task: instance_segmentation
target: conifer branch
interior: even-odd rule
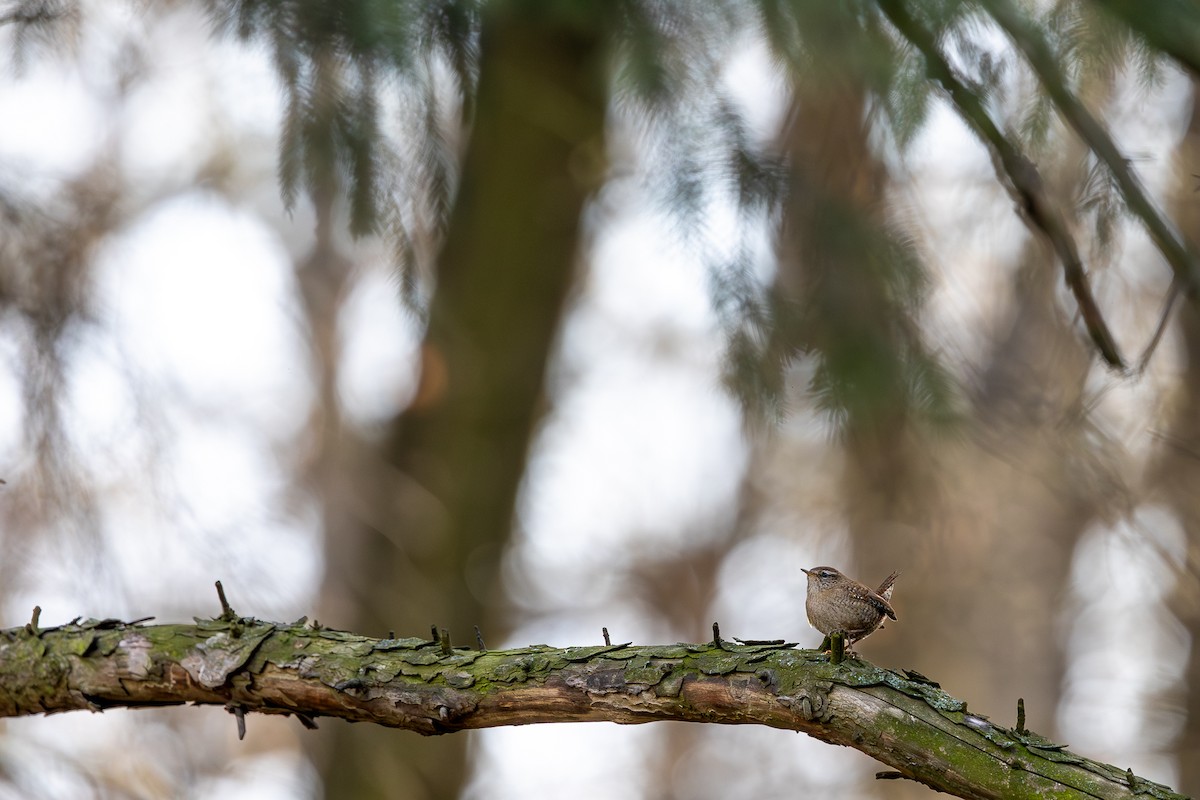
[[[1007,0],[985,0],[982,5],[1024,56],[1064,119],[1091,150],[1108,168],[1130,211],[1141,221],[1149,236],[1170,266],[1177,280],[1193,298],[1200,293],[1200,259],[1194,246],[1179,233],[1149,197],[1129,163],[1105,128],[1088,110],[1072,91],[1048,42],[1027,17]]]
[[[940,84],[963,120],[990,149],[998,176],[1029,227],[1047,237],[1063,267],[1065,282],[1071,290],[1090,338],[1108,365],[1117,369],[1125,369],[1125,362],[1094,297],[1076,244],[1065,219],[1046,195],[1042,178],[1036,167],[990,117],[981,97],[961,80],[941,52],[933,34],[911,15],[901,0],[879,0],[879,7],[898,32],[924,57],[929,77]]]

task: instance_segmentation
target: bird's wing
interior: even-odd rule
[[[867,595],[867,600],[881,612],[893,620],[897,619],[895,612],[890,603],[885,597],[873,591],[869,591]]]

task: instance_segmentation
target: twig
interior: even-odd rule
[[[237,615],[228,602],[225,593],[223,586],[220,580],[216,580],[215,585],[222,609],[222,613],[220,619],[228,621],[237,620]]]
[[[31,621],[25,625],[25,631],[32,635],[37,635],[39,631],[39,625],[40,615],[42,610],[40,605],[35,605],[32,612]]]
[[[246,732],[246,710],[244,706],[237,704],[229,704],[226,708],[229,712],[235,716],[238,736],[239,741],[244,740]]]
[[[1150,341],[1140,357],[1136,373],[1140,376],[1144,372],[1164,333],[1175,303],[1181,293],[1181,285],[1177,276],[1170,285],[1156,329]]]

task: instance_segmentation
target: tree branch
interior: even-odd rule
[[[983,4],[991,16],[1007,34],[1017,49],[1022,52],[1053,102],[1067,122],[1110,171],[1130,211],[1141,220],[1151,239],[1167,261],[1181,285],[1195,298],[1200,290],[1200,259],[1191,243],[1178,233],[1149,197],[1128,162],[1106,130],[1070,89],[1050,45],[1031,22],[1007,0],[986,0]]]
[[[1053,203],[1046,196],[1042,179],[1036,167],[999,128],[989,115],[982,99],[959,79],[937,45],[934,35],[911,15],[901,0],[878,0],[880,9],[901,35],[917,49],[925,59],[929,76],[941,85],[964,121],[990,148],[998,176],[1021,212],[1021,216],[1031,228],[1042,233],[1051,244],[1063,266],[1065,282],[1072,291],[1090,337],[1105,361],[1115,369],[1125,369],[1125,363],[1092,293],[1077,247],[1066,222]]]
[[[825,654],[777,642],[734,644],[716,637],[711,643],[644,646],[617,644],[562,648],[539,645],[500,651],[448,647],[448,642],[412,638],[380,640],[298,623],[282,624],[225,615],[193,625],[153,625],[91,620],[43,630],[34,623],[0,632],[0,718],[72,710],[199,703],[224,705],[243,722],[247,712],[295,714],[309,727],[316,716],[329,716],[434,734],[505,725],[604,720],[625,724],[667,720],[731,724],[760,724],[803,732],[827,742],[857,748],[893,768],[880,777],[907,777],[964,798],[1047,796],[1079,798],[1181,797],[1118,768],[1081,758],[1036,734],[997,726],[916,673],[899,674],[856,659],[833,665]]]

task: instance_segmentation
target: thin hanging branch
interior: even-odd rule
[[[1180,294],[1180,282],[1175,278],[1170,286],[1160,314],[1158,323],[1150,340],[1139,359],[1136,374],[1140,376],[1145,370],[1165,331],[1175,304]]]
[[[757,724],[803,732],[823,741],[857,748],[891,767],[878,778],[907,778],[964,798],[1026,797],[1183,799],[1169,789],[1116,767],[1085,759],[1024,728],[1020,712],[1015,730],[995,724],[918,673],[889,671],[852,657],[835,665],[828,654],[779,642],[740,642],[722,639],[717,629],[709,643],[638,646],[620,642],[559,649],[540,645],[497,651],[451,646],[448,633],[436,628],[432,638],[375,639],[298,622],[285,624],[238,617],[225,601],[221,616],[192,625],[143,625],[112,620],[91,620],[42,629],[37,616],[26,626],[0,631],[0,717],[87,709],[91,711],[191,703],[222,705],[232,713],[241,737],[251,712],[294,715],[309,729],[319,715],[373,723],[432,735],[485,727],[575,721],[607,721],[628,724],[665,720],[726,724]]]
[[[1200,259],[1194,246],[1176,231],[1165,215],[1158,210],[1124,156],[1102,124],[1091,114],[1071,90],[1049,43],[1027,17],[1007,0],[984,0],[983,6],[1024,56],[1064,119],[1110,171],[1128,208],[1142,223],[1151,239],[1167,261],[1180,284],[1192,295],[1200,294]]]
[[[1115,369],[1124,370],[1126,365],[1113,336],[1095,300],[1076,244],[1065,219],[1046,195],[1042,179],[1036,167],[999,128],[988,113],[983,100],[958,77],[938,46],[934,35],[911,15],[902,0],[879,0],[878,6],[894,27],[924,58],[929,76],[941,85],[961,117],[990,149],[998,177],[1013,199],[1027,224],[1050,242],[1063,267],[1065,281],[1072,292],[1089,335],[1105,362]]]

